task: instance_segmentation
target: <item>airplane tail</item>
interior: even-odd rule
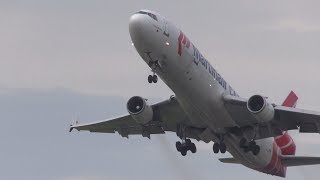
[[[285,155],[280,158],[283,166],[285,167],[300,166],[309,165],[313,165],[320,164],[320,157],[310,157],[304,156],[306,157],[301,156],[297,156]]]
[[[292,138],[289,134],[288,131],[284,131],[286,132],[283,132],[283,135],[275,137],[275,141],[280,148],[281,150],[282,155],[295,155],[296,150],[296,146]],[[295,94],[292,90],[282,104],[282,106],[291,107],[295,107],[297,103],[298,98],[296,94]]]
[[[287,131],[282,135],[274,138],[277,144],[280,148],[282,153],[282,155],[280,158],[283,166],[286,167],[298,166],[311,165],[320,164],[320,157],[312,157],[304,156],[306,157],[300,156],[295,156],[296,146],[293,140]],[[282,106],[291,107],[295,107],[298,99],[297,95],[296,95],[292,90],[283,103]]]

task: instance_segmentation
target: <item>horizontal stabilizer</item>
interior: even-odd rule
[[[220,161],[223,163],[240,164],[240,161],[234,158],[220,158],[219,161]]]
[[[295,156],[282,156],[281,158],[283,166],[290,167],[295,166],[312,165],[320,164],[320,157],[311,157]]]

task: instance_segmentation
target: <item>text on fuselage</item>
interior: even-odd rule
[[[221,77],[221,76],[211,65],[204,57],[199,51],[190,41],[187,37],[181,30],[178,39],[178,53],[180,57],[182,54],[182,47],[184,44],[186,48],[189,49],[190,45],[191,44],[193,48],[193,54],[191,54],[194,58],[194,62],[197,66],[198,65],[200,61],[200,63],[208,72],[226,91],[229,91],[230,95],[237,96],[239,95],[234,91],[230,85],[227,85],[226,81]]]

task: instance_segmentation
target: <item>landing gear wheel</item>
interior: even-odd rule
[[[255,155],[258,155],[260,151],[260,146],[255,143],[257,142],[253,141],[250,141],[247,148],[248,150],[249,151],[253,151],[251,152]]]
[[[220,144],[218,143],[214,143],[213,146],[213,151],[215,154],[219,153],[220,148]]]
[[[251,150],[253,150],[255,148],[256,144],[256,142],[254,141],[250,141],[248,144],[248,148]]]
[[[190,146],[190,150],[192,153],[196,153],[197,150],[195,144],[193,143],[192,142]]]
[[[176,144],[176,148],[178,152],[181,152],[182,148],[182,146],[181,142],[177,141]]]
[[[196,153],[197,149],[195,144],[190,141],[192,140],[188,139],[185,139],[185,140],[181,142],[179,141],[176,142],[176,147],[177,151],[181,153],[182,156],[186,156],[188,150],[189,152],[189,149],[192,153]]]
[[[245,138],[241,138],[240,143],[239,141],[239,145],[241,148],[245,148],[246,146],[247,140]]]
[[[183,148],[181,150],[181,154],[182,156],[186,156],[187,154],[187,149]]]
[[[153,77],[154,76],[150,75],[148,77],[148,82],[151,83],[153,82]]]
[[[256,144],[252,150],[252,152],[254,155],[258,155],[260,151],[260,146],[257,145]]]
[[[247,153],[250,151],[249,147],[244,147],[244,152]]]
[[[153,83],[157,83],[158,79],[157,75],[153,75],[152,78]]]
[[[225,153],[227,148],[225,143],[221,143],[220,146],[220,151],[221,153]]]
[[[192,143],[190,139],[186,139],[185,142],[188,147],[191,143]]]

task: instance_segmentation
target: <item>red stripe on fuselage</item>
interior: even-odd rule
[[[182,40],[184,39],[184,35],[182,31],[180,31],[180,34],[178,38],[178,53],[181,57],[182,51]]]
[[[275,141],[280,148],[283,155],[294,155],[296,150],[296,146],[293,140],[289,134],[287,133],[289,132],[285,132],[282,136],[279,136],[275,138]],[[297,95],[296,95],[292,90],[282,104],[282,106],[291,107],[295,107],[296,104],[298,99]]]
[[[275,141],[280,148],[283,155],[294,155],[296,150],[296,146],[293,140],[289,134],[287,133],[289,132],[285,132],[282,136],[278,136],[276,139],[275,137]]]
[[[262,171],[268,174],[276,175],[281,177],[285,177],[285,167],[283,167],[280,159],[281,153],[281,152],[277,144],[274,141],[272,149],[272,155],[270,163],[265,167]]]

